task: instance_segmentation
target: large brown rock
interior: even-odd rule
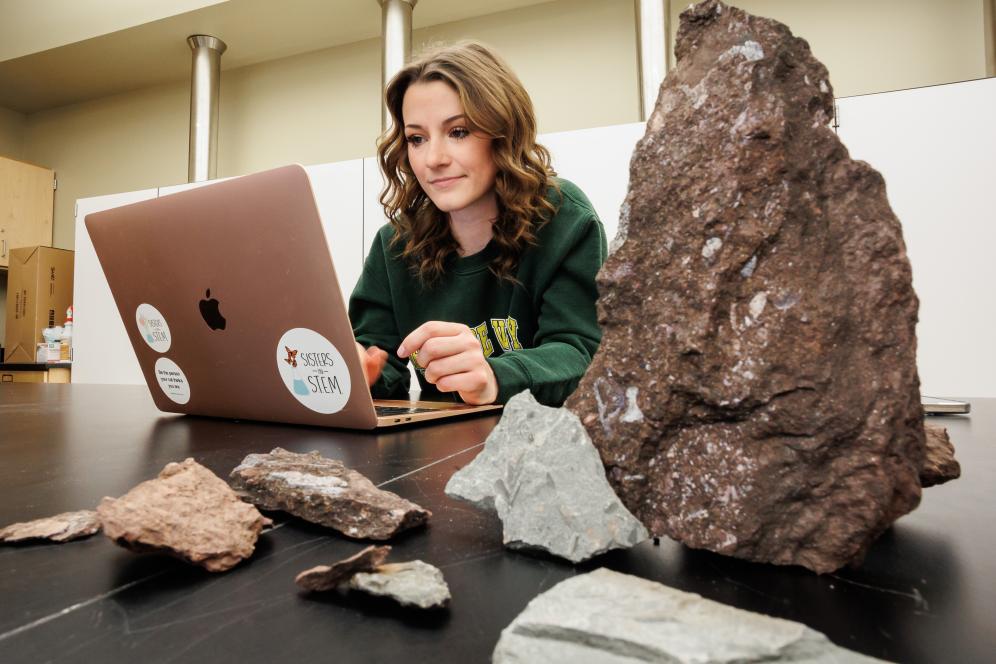
[[[391,492],[379,489],[365,476],[344,466],[340,461],[323,457],[316,451],[306,454],[299,454],[276,448],[267,454],[250,454],[231,473],[232,485],[246,493],[253,503],[267,510],[282,510],[313,523],[332,528],[350,537],[361,539],[386,540],[407,529],[425,524],[432,512]]]
[[[917,306],[900,226],[889,206],[882,177],[866,163],[854,161],[828,125],[835,109],[827,71],[785,26],[709,0],[682,12],[676,50],[678,64],[662,84],[656,108],[631,160],[629,189],[613,251],[599,274],[599,319],[604,335],[593,364],[566,405],[580,415],[602,457],[609,480],[627,508],[656,535],[666,535],[692,546],[757,561],[800,565],[824,573],[860,559],[872,541],[898,517],[917,507],[921,492],[918,475],[924,461],[924,437],[915,358]]]
[[[270,523],[255,507],[240,500],[226,482],[189,457],[181,463],[169,463],[156,479],[143,482],[120,498],[104,498],[97,509],[105,534],[118,544],[136,551],[163,551],[214,572],[225,571],[252,555],[261,528]]]
[[[945,427],[934,424],[925,424],[924,428],[926,436],[926,455],[925,462],[920,474],[920,482],[923,487],[935,486],[960,477],[961,473],[960,463],[955,459],[955,450]]]

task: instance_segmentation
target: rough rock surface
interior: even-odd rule
[[[452,476],[445,489],[446,495],[467,501],[480,508],[496,511],[503,524],[503,542],[511,548],[539,549],[577,563],[612,549],[630,547],[649,537],[646,529],[621,503],[606,480],[602,463],[587,433],[575,414],[563,408],[551,408],[539,404],[526,390],[509,400],[498,425],[487,438],[483,451],[470,463]]]
[[[332,528],[350,537],[361,539],[386,540],[400,532],[426,523],[431,512],[390,492],[377,489],[371,481],[356,471],[346,468],[341,462],[323,457],[317,451],[306,454],[299,454],[276,448],[267,454],[250,454],[231,473],[233,485],[246,493],[254,504],[266,510],[282,510],[310,522]]]
[[[617,664],[643,662],[680,663],[783,662],[820,664],[867,663],[880,661],[837,647],[822,634],[801,624],[741,610],[646,580],[602,568],[564,581],[533,599],[502,633],[491,659],[494,664],[543,662],[547,664]]]
[[[925,423],[924,428],[926,436],[926,460],[920,474],[920,482],[923,487],[934,486],[960,477],[961,473],[960,463],[955,459],[955,450],[945,427]]]
[[[61,543],[90,536],[100,531],[100,522],[96,511],[88,510],[75,511],[63,513],[50,517],[24,522],[12,524],[0,530],[0,542],[13,543],[45,539]]]
[[[353,556],[338,562],[330,566],[322,565],[311,568],[298,574],[294,581],[300,586],[305,589],[318,592],[332,590],[352,578],[356,573],[372,571],[384,562],[392,547],[385,546],[369,546]]]
[[[374,595],[390,597],[404,606],[411,606],[424,609],[442,608],[448,604],[451,595],[442,573],[438,568],[419,560],[407,562],[379,565],[373,572],[362,572],[355,575],[349,580],[349,588]]]
[[[870,543],[900,516],[918,506],[925,444],[915,358],[917,303],[899,222],[889,207],[882,177],[866,163],[852,160],[828,124],[835,110],[827,70],[785,26],[709,0],[683,11],[676,46],[677,66],[664,80],[656,106],[631,161],[629,186],[613,251],[599,274],[599,320],[603,333],[600,349],[567,406],[581,417],[603,459],[609,479],[624,504],[656,535],[666,535],[692,546],[757,561],[800,565],[824,573],[861,559]]]
[[[240,500],[226,482],[189,457],[181,463],[170,463],[160,473],[158,478],[141,483],[119,499],[104,497],[97,509],[104,533],[119,545],[139,552],[161,550],[214,572],[225,571],[252,555],[261,528],[271,523],[255,507]]]

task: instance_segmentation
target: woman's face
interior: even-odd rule
[[[478,133],[472,133],[457,92],[444,81],[432,81],[412,84],[403,97],[402,111],[409,163],[422,189],[439,210],[449,213],[472,212],[477,208],[484,210],[494,206],[493,192],[497,168],[492,155],[492,138]]]

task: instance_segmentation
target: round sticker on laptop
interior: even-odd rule
[[[295,328],[288,331],[281,337],[276,350],[276,360],[279,374],[288,390],[303,405],[313,411],[325,414],[335,413],[343,409],[348,401],[351,387],[348,367],[339,351],[323,336],[308,328]]]
[[[136,312],[136,321],[141,336],[150,347],[157,352],[164,353],[168,351],[171,345],[171,336],[168,324],[162,314],[152,305],[144,303],[138,306]]]
[[[183,372],[175,362],[165,357],[161,357],[156,362],[154,368],[157,380],[161,388],[168,398],[179,404],[186,404],[190,399],[190,386]]]

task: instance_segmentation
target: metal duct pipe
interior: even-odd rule
[[[671,43],[671,0],[635,0],[635,12],[637,20],[637,47],[638,51],[640,104],[641,120],[647,121],[655,106],[660,86],[670,68],[673,49]]]
[[[206,35],[194,35],[187,38],[187,42],[192,50],[192,62],[188,167],[188,182],[197,182],[213,179],[217,176],[217,135],[219,111],[220,65],[221,56],[227,48],[226,44],[218,38]]]
[[[417,0],[378,0],[382,8],[382,91],[385,90],[392,77],[407,64],[411,57],[412,39],[412,13]],[[390,114],[386,106],[382,103],[382,131],[386,131],[390,122]]]

